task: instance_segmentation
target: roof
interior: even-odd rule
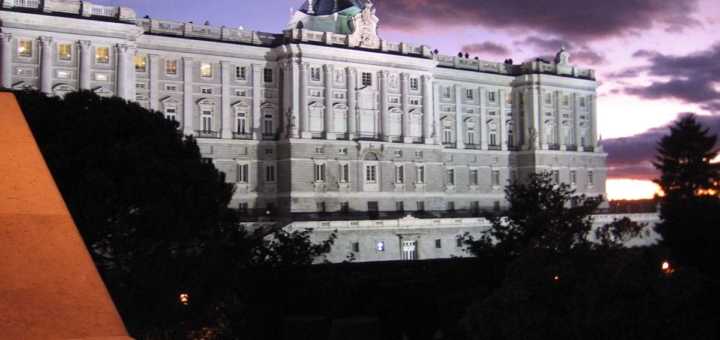
[[[307,0],[306,0],[299,10],[301,12],[312,15],[330,15],[334,13],[339,12],[352,7],[356,7],[360,9],[364,8],[365,0],[313,0],[312,5],[313,13],[308,13],[309,9],[309,4]]]

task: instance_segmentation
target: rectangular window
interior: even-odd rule
[[[473,211],[479,211],[479,201],[471,201],[470,204],[470,209]]]
[[[455,185],[455,173],[454,169],[448,169],[447,172],[447,185]]]
[[[552,94],[550,93],[546,93],[545,96],[545,103],[548,104],[552,104]]]
[[[270,165],[266,166],[266,182],[269,183],[274,183],[275,181],[275,166],[273,165]]]
[[[500,201],[493,201],[493,211],[496,213],[500,212]]]
[[[173,84],[166,84],[165,86],[165,90],[168,91],[177,91],[177,85]]]
[[[395,202],[396,204],[396,211],[399,212],[403,212],[404,210],[404,202],[400,201],[399,202]]]
[[[60,78],[67,79],[71,78],[72,74],[72,72],[70,71],[58,70],[57,73],[57,77]],[[143,83],[142,85],[144,85]]]
[[[447,202],[446,205],[447,211],[453,211],[455,210],[455,206],[454,202]]]
[[[310,68],[311,72],[311,80],[314,81],[320,81],[320,68],[318,67],[312,67]]]
[[[425,175],[424,166],[420,166],[418,167],[417,168],[417,177],[416,182],[419,184],[421,184],[425,182]]]
[[[212,77],[213,75],[212,64],[210,63],[205,62],[201,62],[201,76],[206,78],[208,77]]]
[[[165,108],[165,118],[169,120],[176,121],[177,119],[177,113],[176,108]]]
[[[63,60],[70,60],[72,55],[72,49],[71,44],[58,44],[58,59]]]
[[[204,94],[212,94],[213,90],[211,87],[201,87],[201,93]]]
[[[144,57],[137,57],[137,55],[134,59],[135,65],[135,70],[138,72],[145,72],[146,70],[146,58]]]
[[[379,210],[378,206],[378,202],[376,201],[370,201],[368,202],[367,203],[367,207],[369,212],[376,212]]]
[[[592,186],[594,184],[593,171],[588,171],[587,174],[587,181],[589,186]]]
[[[246,97],[247,95],[247,91],[245,90],[235,90],[235,95],[237,96]]]
[[[342,155],[346,155],[347,153],[347,148],[340,148],[339,150],[338,148],[338,153]]]
[[[237,115],[236,133],[241,135],[245,135],[247,132],[247,120],[246,113],[244,112],[238,112]]]
[[[235,71],[236,80],[246,80],[246,67],[244,66],[236,66]]]
[[[470,174],[469,181],[470,185],[472,185],[474,186],[478,184],[478,170],[477,170],[474,169],[469,171],[469,176]]]
[[[421,151],[415,151],[415,156],[417,157],[421,157],[422,159],[423,155],[423,152]]]
[[[322,213],[326,212],[326,209],[325,202],[316,202],[316,210],[318,213]]]
[[[325,163],[316,163],[314,172],[315,178],[315,182],[319,182],[320,183],[325,182],[326,168],[325,169],[326,165]]]
[[[249,165],[247,164],[241,164],[237,166],[237,182],[242,183],[248,183],[249,175]]]
[[[365,170],[366,168],[366,182],[375,182],[376,180],[376,165],[366,165]]]
[[[96,47],[96,62],[99,63],[109,63],[109,48],[107,47]]]
[[[351,244],[352,250],[352,252],[356,252],[356,253],[360,251],[360,249],[359,242],[354,242]]]
[[[349,164],[340,164],[339,171],[339,176],[340,182],[346,183],[349,182]]]
[[[203,132],[212,132],[214,131],[213,127],[212,116],[212,111],[202,111],[201,116],[201,127]]]
[[[165,60],[165,73],[168,75],[176,75],[177,73],[177,60]]]
[[[31,57],[32,55],[33,44],[32,40],[20,40],[18,44],[18,55],[22,57]]]
[[[274,153],[274,149],[270,148],[266,148],[265,150],[265,154],[268,155],[273,155]]]
[[[340,205],[340,212],[343,213],[348,213],[349,211],[349,203],[347,202],[341,202]]]
[[[491,102],[495,102],[496,100],[496,92],[494,91],[489,91],[488,94],[488,101]]]
[[[263,81],[266,83],[272,83],[273,81],[273,70],[269,68],[264,68],[263,71]]]
[[[569,95],[563,95],[562,99],[563,101],[563,106],[569,106]]]
[[[109,81],[109,75],[105,73],[95,73],[95,77],[94,77],[96,81]]]
[[[416,210],[419,211],[423,211],[425,210],[424,206],[424,202],[423,201],[419,201],[417,202],[416,203]]]
[[[394,156],[397,157],[401,157],[402,155],[402,150],[394,150]]]
[[[396,166],[395,169],[395,183],[404,183],[404,166],[400,165],[402,166]]]
[[[559,172],[558,170],[554,170],[552,171],[553,179],[554,184],[560,184],[560,177]]]
[[[442,246],[441,239],[435,239],[435,248],[438,249],[442,248]]]
[[[586,107],[586,99],[583,97],[582,96],[579,100],[579,106],[583,108]]]
[[[419,100],[417,99],[410,99],[410,105],[419,105]]]
[[[248,211],[248,203],[239,203],[238,206],[238,211],[241,213],[247,213]]]
[[[499,186],[500,184],[500,174],[499,170],[493,170],[491,173],[491,182],[493,186]]]
[[[368,72],[363,72],[361,76],[362,85],[365,86],[371,86],[372,84],[372,74]]]
[[[315,148],[315,154],[324,154],[324,148],[322,147],[319,147]]]
[[[456,240],[456,247],[462,247],[463,245],[462,238],[459,238],[459,236]]]
[[[451,88],[449,87],[443,87],[443,98],[449,99],[450,97],[451,99]]]
[[[575,170],[571,170],[570,173],[570,183],[571,185],[575,185],[576,183],[576,172]]]
[[[410,89],[413,90],[418,90],[419,88],[419,79],[417,78],[410,78]]]
[[[474,98],[474,93],[472,89],[466,89],[466,99],[472,101]]]

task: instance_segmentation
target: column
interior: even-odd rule
[[[383,70],[378,73],[380,94],[380,113],[381,115],[380,120],[381,134],[381,138],[386,141],[392,141],[388,135],[389,133],[389,127],[388,120],[389,122],[388,107],[388,81],[389,71]]]
[[[573,130],[573,142],[577,148],[576,151],[583,151],[581,143],[580,135],[579,104],[579,94],[574,92],[572,100],[572,108]]]
[[[298,125],[299,89],[299,64],[295,61],[291,60],[284,63],[283,68],[284,72],[283,75],[284,79],[283,86],[283,103],[286,105],[284,113],[284,129],[286,138],[298,138],[299,136],[297,123]]]
[[[230,106],[230,80],[231,74],[230,70],[231,66],[229,61],[220,61],[221,69],[221,120],[222,124],[220,136],[223,139],[232,139],[232,114]]]
[[[134,98],[129,98],[129,91],[127,87],[129,86],[127,79],[130,72],[134,75],[134,68],[129,65],[128,61],[128,57],[130,49],[129,45],[123,44],[118,44],[115,46],[116,56],[117,69],[116,78],[116,95],[127,100],[134,100]],[[134,88],[134,84],[132,84],[133,90]]]
[[[559,146],[559,150],[565,150],[566,148],[564,144],[563,131],[562,110],[562,99],[563,95],[562,91],[555,91],[555,100],[553,110],[554,108],[555,126],[555,137],[556,145]]]
[[[594,148],[595,153],[602,150],[598,150],[597,122],[597,118],[596,111],[597,113],[596,100],[596,94],[592,94],[587,97],[590,119],[590,125],[588,128],[589,135],[588,138],[591,139],[587,142]]]
[[[533,86],[531,94],[532,108],[532,116],[534,120],[534,125],[537,136],[538,144],[537,149],[542,150],[547,150],[547,135],[545,129],[546,125],[544,123],[545,119],[542,107],[543,100],[544,102],[543,93],[539,86]]]
[[[183,106],[183,132],[185,135],[194,134],[194,117],[193,92],[193,59],[188,57],[182,57],[183,67]]]
[[[464,149],[464,128],[462,112],[462,89],[461,85],[456,84],[454,87],[455,102],[456,124],[456,149]]]
[[[334,122],[332,102],[333,74],[334,69],[333,65],[325,64],[324,67],[324,107],[325,105],[324,121],[325,135],[326,139],[332,140],[336,139],[336,136],[334,126]]]
[[[498,141],[503,151],[507,151],[507,128],[506,123],[507,119],[506,114],[506,101],[507,103],[506,94],[506,90],[500,89],[498,92],[498,96],[497,100],[499,101],[499,112]]]
[[[159,77],[160,71],[159,56],[152,54],[148,56],[149,78],[149,92],[150,110],[159,110],[159,99],[160,101],[158,90],[159,92]]]
[[[480,103],[480,121],[478,122],[480,130],[480,148],[483,150],[488,150],[489,132],[488,127],[487,104],[488,100],[487,89],[481,86],[478,90],[478,95]]]
[[[261,103],[262,105],[261,91],[263,72],[263,67],[259,64],[251,64],[252,72],[252,129],[255,133],[255,140],[262,140],[263,138]]]
[[[52,37],[38,37],[38,43],[40,51],[40,58],[39,62],[40,66],[39,83],[39,88],[41,92],[47,93],[51,93],[52,88],[52,47],[51,49]]]
[[[349,140],[355,139],[358,132],[357,124],[358,118],[356,92],[355,85],[356,87],[356,74],[357,70],[352,67],[347,67],[346,70],[347,100],[348,111],[347,114],[347,125],[348,135]]]
[[[1,50],[0,55],[0,86],[6,88],[12,88],[12,48],[11,44],[12,38],[12,34],[8,33],[0,33],[0,46]]]
[[[300,77],[299,81],[300,85],[299,107],[300,115],[300,130],[301,138],[306,139],[311,139],[312,135],[309,129],[308,95],[308,71],[309,63],[300,63]]]
[[[401,83],[401,99],[402,121],[402,129],[403,143],[412,143],[414,139],[410,136],[409,103],[409,73],[401,73],[400,77]]]
[[[78,77],[79,89],[81,90],[90,89],[92,57],[90,52],[90,48],[91,42],[87,40],[79,40],[77,43],[78,54],[79,56]]]
[[[432,134],[432,138],[434,139],[434,143],[439,145],[443,141],[441,137],[443,133],[442,131],[443,127],[441,125],[441,120],[440,101],[441,95],[440,90],[441,92],[440,84],[436,83],[433,83],[434,103],[434,110]]]
[[[420,78],[422,79],[423,113],[423,132],[422,136],[425,144],[434,144],[432,137],[432,133],[433,118],[436,114],[433,108],[432,83],[432,76],[424,75]]]

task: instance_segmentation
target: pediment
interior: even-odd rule
[[[95,89],[94,88],[93,92],[102,97],[110,97],[115,95],[115,93],[111,91],[104,87],[99,87]]]

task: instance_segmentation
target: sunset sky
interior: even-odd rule
[[[564,42],[571,57],[569,62],[580,67],[596,69],[596,78],[603,83],[598,92],[598,123],[605,151],[609,153],[607,193],[610,199],[651,197],[656,189],[649,180],[659,176],[651,164],[657,140],[668,132],[667,125],[681,114],[690,112],[699,115],[699,120],[714,133],[720,132],[720,10],[719,0],[557,0],[547,1],[525,0],[374,0],[380,22],[379,34],[383,39],[428,45],[442,54],[455,55],[461,51],[484,60],[502,61],[511,57],[516,64],[539,57],[551,60]],[[285,0],[248,1],[244,0],[94,0],[93,3],[135,8],[139,18],[147,15],[156,19],[201,23],[208,21],[214,26],[243,27],[248,29],[281,34],[290,18],[290,7],[299,8],[303,1]]]

